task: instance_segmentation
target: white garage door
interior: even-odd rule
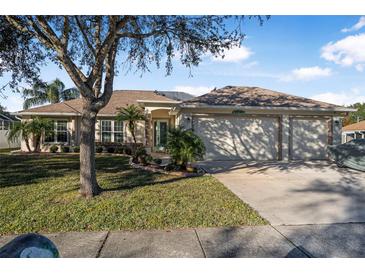
[[[278,118],[247,118],[232,116],[218,116],[216,117],[194,117],[194,130],[204,141],[206,148],[206,160],[276,160],[278,156]]]
[[[293,118],[291,121],[291,158],[294,160],[305,160],[326,159],[327,155],[326,151],[328,140],[328,124],[326,119],[317,119]]]

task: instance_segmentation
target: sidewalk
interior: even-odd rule
[[[122,231],[100,232],[76,232],[44,234],[56,244],[62,257],[118,257],[122,258],[153,257],[196,257],[200,258],[209,257],[275,257],[281,258],[289,257],[365,257],[365,224],[333,224],[328,225],[272,226],[253,226],[226,228],[206,228],[171,230],[137,231],[131,232]],[[0,241],[1,247],[16,236],[1,236]]]

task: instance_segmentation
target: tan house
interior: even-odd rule
[[[350,141],[354,139],[365,139],[365,120],[352,124],[348,125],[342,128],[342,143],[345,143]]]
[[[110,143],[131,142],[131,137],[124,124],[114,120],[119,108],[132,104],[139,104],[144,110],[148,120],[139,123],[137,134],[138,141],[144,144],[148,151],[155,151],[164,150],[166,142],[168,129],[179,125],[192,130],[202,138],[206,146],[206,160],[288,160],[311,159],[327,159],[326,149],[328,144],[341,144],[341,117],[353,109],[346,108],[301,97],[286,94],[256,87],[240,87],[228,86],[221,89],[215,89],[204,95],[183,101],[169,98],[168,93],[153,91],[115,91],[108,105],[99,112],[96,127],[96,141]],[[47,150],[51,144],[70,145],[79,145],[79,135],[81,103],[81,99],[74,99],[66,102],[29,109],[16,113],[24,119],[29,119],[33,116],[43,116],[55,120],[55,132],[54,137],[42,140],[42,149]],[[21,149],[26,150],[23,143]]]

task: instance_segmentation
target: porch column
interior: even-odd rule
[[[70,129],[69,127],[70,135],[70,142],[69,142],[71,146],[73,146],[77,143],[76,140],[76,117],[72,117],[70,123]]]
[[[145,113],[146,120],[145,121],[145,147],[147,152],[149,153],[152,151],[153,143],[152,133],[153,135],[152,128],[153,127],[152,120],[152,116],[151,112],[147,111]]]
[[[95,142],[101,142],[101,138],[100,131],[101,131],[100,129],[101,125],[99,124],[101,124],[99,119],[97,117],[97,119],[95,123]]]

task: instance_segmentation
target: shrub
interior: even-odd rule
[[[109,147],[108,146],[107,151],[109,153],[114,153],[115,151],[115,147],[111,147],[113,146]]]
[[[124,152],[124,148],[122,146],[118,146],[117,148],[116,146],[115,153],[119,154],[123,154]]]
[[[98,153],[102,153],[103,151],[103,147],[101,146],[97,146],[96,149],[97,154]]]
[[[124,153],[128,155],[132,155],[132,149],[129,147],[125,147],[124,149]]]
[[[202,159],[205,153],[205,147],[203,142],[200,137],[196,135],[193,131],[189,130],[185,130],[180,127],[174,128],[170,130],[168,134],[167,145],[167,149],[171,156],[174,164],[175,164],[185,169],[187,165],[197,160]]]
[[[162,162],[162,160],[158,158],[154,158],[153,161],[155,164],[160,165]]]
[[[58,150],[58,146],[56,145],[52,145],[50,148],[50,152],[52,153],[56,153]]]
[[[61,146],[61,152],[65,153],[69,153],[70,151],[70,147],[68,146]]]
[[[170,163],[168,164],[164,167],[165,172],[166,171],[176,171],[181,169],[181,168],[173,163]]]
[[[78,146],[74,146],[73,148],[73,152],[78,153],[80,152],[80,147]]]
[[[147,156],[147,152],[146,152],[145,148],[141,147],[138,147],[135,151],[133,157],[133,162],[138,163],[138,162],[142,163],[146,163],[145,158]]]
[[[153,161],[153,157],[151,155],[147,155],[145,158],[145,159],[147,163],[151,163]]]

